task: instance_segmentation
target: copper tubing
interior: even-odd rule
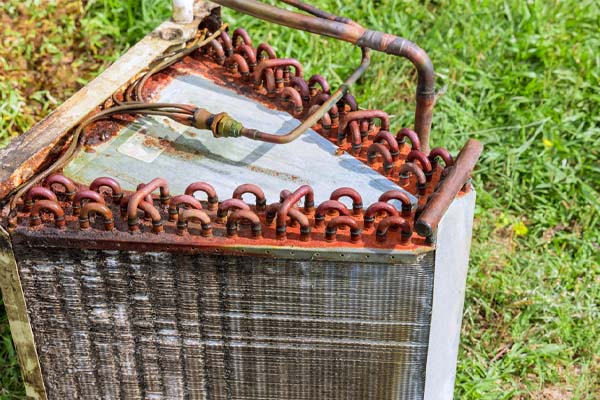
[[[312,188],[307,185],[302,185],[288,197],[283,202],[277,213],[276,233],[278,238],[284,239],[286,235],[286,222],[288,214],[292,208],[301,198],[305,197],[304,206],[306,212],[311,212],[314,207],[314,193]]]
[[[145,215],[149,216],[152,222],[152,232],[156,234],[163,232],[162,220],[160,213],[156,207],[152,204],[146,201],[141,201],[138,205],[140,210],[144,211]],[[128,223],[130,231],[139,231],[139,227],[137,219],[137,209],[135,222],[128,218]]]
[[[274,70],[280,68],[286,67],[293,66],[295,70],[295,76],[299,77],[303,77],[303,70],[301,65],[299,61],[294,59],[286,59],[269,59],[261,61],[256,68],[254,74],[254,82],[256,86],[260,86],[262,84],[264,71],[267,69],[271,69]]]
[[[363,54],[361,64],[353,73],[323,104],[318,111],[306,117],[303,122],[287,134],[280,135],[263,132],[254,129],[242,128],[239,135],[252,139],[271,143],[282,144],[288,143],[295,140],[310,128],[314,126],[332,106],[337,104],[347,91],[365,71],[370,62],[370,55],[368,49],[363,49]]]
[[[177,221],[179,212],[179,206],[185,206],[201,210],[203,205],[193,196],[184,194],[185,195],[181,195],[175,196],[171,199],[168,210],[169,217],[169,221]]]
[[[406,244],[409,242],[412,235],[412,229],[408,221],[401,217],[394,216],[392,217],[388,217],[384,219],[377,225],[376,236],[376,240],[380,242],[385,242],[387,238],[387,231],[396,228],[401,228],[401,244]]]
[[[327,214],[334,211],[341,215],[349,216],[350,212],[344,204],[339,201],[335,200],[326,200],[320,204],[315,212],[315,227],[319,227],[323,225]]]
[[[215,39],[214,39],[209,42],[210,49],[211,47],[214,53],[215,61],[218,65],[222,65],[225,61],[226,57],[224,50],[220,42]]]
[[[317,8],[309,4],[296,0],[280,0],[285,3],[293,6],[308,13],[323,19],[359,26],[357,23],[350,19],[345,17],[341,17],[327,12]]]
[[[78,192],[77,192],[73,199],[72,204],[72,212],[74,216],[79,215],[81,208],[83,200],[87,200],[93,202],[101,204],[105,204],[105,201],[102,195],[97,192],[93,190],[83,190]]]
[[[404,145],[407,137],[411,142],[411,150],[421,150],[421,142],[417,133],[408,128],[403,128],[399,130],[396,136],[396,139],[399,145]]]
[[[241,220],[245,220],[251,223],[252,236],[259,239],[262,235],[262,227],[261,222],[257,214],[249,210],[238,209],[232,213],[228,219],[226,228],[228,237],[233,237],[237,236],[238,224]]]
[[[277,58],[276,53],[270,45],[266,43],[260,43],[256,49],[256,57],[258,61],[262,61],[268,58],[269,59],[273,59]],[[266,52],[266,57],[262,54]]]
[[[373,119],[379,119],[381,123],[380,129],[382,130],[389,131],[390,126],[389,115],[381,110],[361,110],[357,111],[353,111],[345,115],[341,120],[339,130],[344,132],[346,128],[351,121],[357,121],[359,122],[365,120],[369,121]]]
[[[449,152],[445,148],[439,147],[435,147],[437,148],[432,149],[428,156],[428,157],[434,170],[437,166],[437,157],[441,158],[444,162],[446,168],[452,166],[454,162],[453,158]]]
[[[420,47],[406,39],[385,33],[368,30],[355,23],[347,23],[298,13],[286,10],[253,0],[215,0],[214,2],[236,10],[273,23],[322,35],[349,42],[361,47],[369,48],[409,59],[418,70],[418,80],[416,94],[415,131],[419,134],[424,151],[429,152],[428,142],[431,125],[433,108],[435,101],[435,78],[433,66],[429,57]],[[306,5],[312,10],[317,10],[316,8]]]
[[[431,181],[432,177],[432,167],[430,162],[426,155],[422,152],[418,150],[413,150],[407,155],[406,162],[412,162],[415,160],[419,161],[420,166],[424,173],[426,178],[427,182]]]
[[[290,190],[284,189],[280,191],[280,203],[283,203],[284,200],[292,194],[292,193]]]
[[[354,96],[347,92],[337,104],[341,114],[347,114],[348,112],[357,111],[358,109],[358,105],[356,100]]]
[[[332,219],[327,225],[325,232],[325,237],[328,242],[332,242],[336,240],[337,231],[340,226],[346,226],[350,228],[350,238],[353,243],[360,241],[362,231],[360,227],[355,219],[349,216],[339,216]]]
[[[54,192],[49,189],[39,186],[37,186],[30,189],[27,193],[24,200],[24,204],[23,211],[26,212],[30,210],[33,205],[35,200],[39,199],[43,199],[51,201],[58,202],[57,196]]]
[[[238,28],[234,30],[232,37],[232,41],[234,48],[238,46],[238,45],[243,42],[245,44],[249,46],[252,46],[252,41],[246,30],[242,28]],[[242,42],[238,40],[241,39]]]
[[[400,153],[399,146],[396,140],[392,134],[388,131],[382,129],[377,133],[373,139],[373,142],[378,143],[384,142],[387,143],[391,155],[393,160],[397,160]]]
[[[386,176],[389,173],[393,167],[393,158],[390,152],[387,147],[380,143],[373,143],[369,148],[367,154],[368,163],[371,164],[376,160],[378,154],[382,155],[383,161],[383,171]]]
[[[289,209],[288,216],[292,223],[298,223],[300,226],[300,241],[308,241],[310,238],[311,229],[310,222],[307,216],[299,210],[295,208]],[[280,239],[285,239],[285,231],[282,237],[279,233],[277,237]]]
[[[242,45],[237,46],[235,50],[235,52],[243,56],[247,62],[248,65],[251,71],[256,67],[257,63],[257,61],[255,53],[253,48],[245,44],[240,44]]]
[[[42,223],[40,215],[42,211],[48,211],[54,215],[54,223],[56,227],[63,230],[66,226],[63,209],[61,207],[58,202],[51,200],[44,199],[36,202],[31,209],[30,214],[30,226],[37,226]]]
[[[107,187],[111,189],[112,195],[113,203],[119,203],[123,195],[121,187],[117,181],[112,178],[108,177],[99,177],[94,180],[90,185],[90,189],[99,192],[101,187]]]
[[[227,60],[227,66],[233,71],[237,70],[244,79],[248,79],[250,75],[250,70],[249,66],[246,61],[242,55],[236,53],[231,55]]]
[[[163,205],[168,204],[170,198],[168,186],[167,182],[162,178],[155,178],[131,196],[127,206],[127,211],[128,223],[130,227],[137,226],[138,221],[137,212],[138,206],[143,199],[157,189],[160,189],[160,200]],[[153,212],[149,212],[154,222],[160,221],[160,214],[158,214],[158,220],[153,216]],[[150,206],[158,213],[151,203]],[[149,207],[144,207],[145,211]]]
[[[354,215],[361,215],[363,211],[363,203],[361,195],[354,189],[349,187],[342,187],[333,191],[330,196],[330,200],[338,200],[344,197],[349,197],[352,201],[352,207]]]
[[[322,92],[311,98],[309,104],[311,107],[315,105],[321,105],[325,103],[331,96],[330,94]],[[339,120],[339,111],[338,107],[336,102],[336,104],[332,105],[330,109],[328,111],[329,115],[338,122]]]
[[[400,190],[389,190],[382,194],[379,198],[379,202],[388,202],[391,200],[399,200],[402,204],[402,215],[406,217],[406,216],[410,216],[412,209],[412,204],[408,195],[404,192]]]
[[[250,210],[250,208],[243,200],[239,199],[227,199],[219,204],[217,213],[217,217],[216,222],[221,223],[225,223],[228,217],[229,210],[234,209]]]
[[[387,202],[379,201],[369,206],[364,215],[363,222],[364,220],[364,228],[367,229],[371,228],[373,226],[376,216],[380,213],[385,212],[389,218],[389,216],[398,216],[399,214],[395,207]]]
[[[400,185],[404,186],[408,185],[411,173],[415,177],[417,182],[416,185],[417,191],[419,195],[425,195],[426,191],[426,177],[423,171],[415,164],[411,162],[405,162],[401,167],[399,171],[399,175]]]
[[[321,92],[325,94],[330,94],[330,87],[325,77],[319,74],[315,74],[309,78],[308,84],[310,91],[310,96],[313,97],[317,95],[318,91],[317,87],[320,86],[321,88]]]
[[[264,82],[264,86],[262,82],[254,88],[259,91],[263,86],[266,90],[269,97],[274,97],[277,91],[277,88],[274,71],[271,69],[267,69],[263,71]]]
[[[81,210],[79,217],[80,229],[90,229],[90,224],[89,215],[92,213],[103,216],[104,230],[108,231],[112,231],[114,228],[114,223],[112,211],[103,203],[97,202],[88,202]]]
[[[255,203],[257,211],[261,211],[265,210],[267,202],[266,197],[262,189],[258,186],[254,184],[242,184],[235,189],[232,195],[232,199],[238,199],[242,200],[242,196],[247,193],[252,194],[255,198]]]
[[[331,130],[332,126],[332,121],[330,115],[327,113],[325,113],[319,122],[320,122],[322,130]],[[313,105],[309,110],[309,114],[311,114],[318,111],[318,110],[320,106],[318,105]]]
[[[226,31],[222,31],[219,37],[222,43],[222,46],[224,50],[226,57],[232,56],[233,52],[233,47],[232,42],[230,37]]]
[[[265,211],[265,215],[266,225],[271,226],[274,221],[278,211],[281,206],[282,201],[283,202],[284,198],[282,198],[279,203],[273,203],[268,206]]]
[[[196,182],[189,185],[185,190],[184,194],[193,196],[197,192],[204,192],[207,196],[208,210],[213,210],[217,209],[218,203],[218,197],[216,192],[213,186],[205,182]]]
[[[281,99],[292,104],[293,110],[293,115],[298,115],[302,113],[303,109],[303,103],[302,98],[299,92],[295,89],[291,87],[287,86],[288,87],[284,87],[280,94]]]
[[[177,234],[183,236],[188,229],[189,222],[199,222],[201,225],[201,235],[204,237],[212,237],[212,227],[210,218],[203,210],[197,209],[189,209],[185,210],[180,210],[177,220]]]
[[[310,93],[308,85],[304,79],[300,77],[292,76],[290,79],[289,86],[297,90],[300,94],[303,101],[307,106],[310,99]],[[309,113],[313,113],[310,110]]]
[[[483,145],[478,140],[469,139],[457,157],[453,166],[448,168],[449,172],[441,183],[439,187],[431,196],[427,204],[415,224],[415,229],[419,235],[427,237],[432,237],[437,229],[439,223],[448,208],[469,177],[483,149]]]
[[[66,196],[67,200],[71,200],[76,192],[76,187],[73,181],[61,174],[53,174],[46,179],[45,184],[52,190],[53,184],[57,184],[63,187],[65,196]]]

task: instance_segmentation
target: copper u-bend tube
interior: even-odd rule
[[[254,184],[242,184],[235,189],[232,195],[232,199],[238,199],[242,200],[242,196],[245,194],[252,194],[255,198],[255,203],[257,211],[263,211],[266,207],[267,202],[266,197],[263,190],[258,186]]]
[[[93,190],[83,190],[76,193],[73,199],[72,204],[72,213],[74,216],[79,215],[82,205],[82,201],[85,200],[101,204],[105,204],[105,201],[102,195],[97,192]]]
[[[97,202],[88,202],[81,210],[79,217],[80,229],[84,230],[90,227],[89,215],[92,213],[101,215],[103,217],[104,227],[105,231],[112,231],[114,228],[114,223],[112,211],[103,203]]]
[[[46,179],[45,184],[52,190],[53,184],[57,184],[63,187],[65,196],[68,200],[72,199],[76,192],[76,188],[74,182],[70,179],[61,174],[53,174]]]
[[[137,219],[138,221],[137,213],[138,207],[144,198],[152,193],[155,189],[160,189],[160,200],[162,204],[168,204],[170,196],[167,182],[162,178],[156,178],[140,189],[131,196],[127,205],[127,216],[130,227],[137,226]],[[158,216],[158,220],[151,209],[149,213],[152,217],[154,223],[160,221],[160,213]],[[154,210],[157,210],[151,205]],[[145,208],[144,211],[148,211]]]
[[[39,186],[37,186],[30,189],[27,193],[24,200],[24,204],[23,211],[25,212],[30,210],[33,205],[35,200],[42,199],[51,201],[58,202],[57,196],[54,192],[49,189]]]
[[[452,166],[454,162],[453,158],[447,149],[441,147],[437,147],[432,149],[428,156],[432,166],[432,169],[435,169],[437,166],[437,159],[438,157],[443,160],[446,168]]]
[[[338,216],[329,221],[326,228],[325,233],[325,237],[327,241],[331,242],[336,240],[337,231],[340,226],[346,226],[350,228],[350,238],[353,243],[360,241],[362,231],[360,227],[355,219],[349,216]]]
[[[228,199],[224,201],[219,204],[217,213],[217,217],[216,221],[219,223],[225,223],[228,217],[229,211],[233,209],[233,210],[238,209],[246,210],[250,210],[250,207],[243,200],[234,198],[232,199]]]
[[[320,204],[315,212],[315,227],[319,227],[323,225],[327,214],[335,210],[339,215],[344,215],[349,216],[350,212],[345,205],[341,202],[337,200],[326,200]]]
[[[409,183],[409,179],[411,174],[416,177],[416,188],[419,195],[425,195],[426,191],[426,177],[423,171],[415,164],[411,162],[405,162],[401,167],[399,171],[399,182],[401,186],[405,186]]]
[[[56,201],[50,200],[40,200],[35,203],[32,208],[30,214],[30,226],[37,226],[41,224],[41,220],[40,213],[43,211],[47,211],[51,212],[54,216],[54,223],[57,228],[62,229],[66,228],[66,224],[64,216],[64,212],[60,205]]]
[[[376,216],[380,213],[385,212],[389,216],[399,216],[398,212],[394,206],[386,202],[380,201],[369,206],[364,215],[364,228],[367,229],[371,228],[373,226]]]
[[[361,195],[354,189],[349,187],[342,187],[333,191],[330,196],[330,200],[338,200],[343,197],[349,197],[352,201],[353,215],[361,215],[363,210],[363,203]]]
[[[277,58],[276,53],[271,46],[267,43],[260,43],[256,49],[256,57],[258,61],[262,61],[266,59],[273,59]],[[266,56],[262,54],[266,52]]]
[[[412,229],[408,221],[401,217],[397,216],[392,216],[384,219],[377,225],[376,236],[377,241],[381,242],[385,242],[387,237],[387,231],[396,228],[401,228],[401,243],[406,244],[409,242],[412,235]]]
[[[277,219],[276,230],[279,238],[285,238],[286,226],[286,221],[289,213],[292,208],[301,198],[305,198],[304,206],[306,212],[311,212],[314,207],[314,193],[312,188],[308,185],[304,185],[299,188],[283,201],[277,213]]]
[[[90,185],[89,189],[99,192],[101,187],[107,187],[111,189],[112,195],[113,203],[119,203],[123,195],[121,187],[117,181],[112,178],[108,177],[99,177],[94,180]]]
[[[382,194],[379,198],[379,202],[388,202],[391,200],[399,200],[402,204],[402,213],[405,217],[410,215],[412,210],[412,204],[408,195],[404,192],[400,190],[389,190]]]
[[[203,210],[197,209],[189,209],[185,210],[180,210],[177,223],[177,235],[184,235],[188,228],[188,224],[190,221],[195,222],[200,222],[201,226],[201,235],[204,237],[210,237],[212,234],[212,227],[210,218]]]
[[[186,188],[184,193],[188,195],[193,195],[199,191],[204,192],[207,196],[208,210],[213,210],[213,211],[217,208],[218,204],[218,197],[216,191],[213,186],[208,183],[204,182],[194,182]]]
[[[238,209],[231,214],[227,221],[226,229],[227,233],[227,236],[232,237],[237,236],[238,224],[239,221],[244,220],[251,222],[252,237],[258,238],[262,236],[262,227],[261,222],[257,214],[249,210]]]
[[[169,217],[169,221],[177,221],[179,213],[179,206],[185,206],[189,207],[193,209],[202,209],[202,204],[192,195],[181,195],[175,196],[171,199],[168,210]]]

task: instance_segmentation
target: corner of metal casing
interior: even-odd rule
[[[9,233],[0,224],[0,287],[4,301],[13,340],[21,368],[27,399],[46,400],[47,398],[36,348],[25,299],[20,280],[17,264],[12,247]]]

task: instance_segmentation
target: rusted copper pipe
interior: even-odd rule
[[[308,84],[310,91],[310,96],[313,97],[318,94],[318,87],[321,86],[321,92],[326,94],[330,94],[330,87],[325,77],[319,74],[315,74],[309,78]]]
[[[113,203],[119,203],[122,197],[123,197],[123,193],[121,187],[117,181],[112,178],[108,177],[99,177],[94,180],[90,185],[90,190],[93,190],[99,192],[100,188],[107,187],[111,189],[112,195]]]
[[[306,212],[311,212],[314,207],[314,193],[312,188],[307,185],[302,185],[288,197],[283,202],[277,213],[276,233],[278,238],[284,239],[286,235],[286,222],[289,211],[301,198],[305,198],[304,206]]]
[[[249,66],[246,61],[242,55],[236,53],[231,55],[227,60],[227,66],[233,71],[237,70],[244,79],[248,79],[250,75],[250,70]]]
[[[437,148],[432,149],[428,156],[428,157],[434,170],[437,166],[437,157],[441,158],[444,162],[446,167],[452,166],[454,162],[453,158],[449,152],[445,148],[439,147],[435,147]]]
[[[379,119],[381,122],[381,129],[389,132],[390,123],[388,114],[381,110],[360,110],[358,111],[353,111],[345,115],[341,120],[340,127],[339,126],[340,131],[344,131],[348,125],[352,121],[357,121],[359,122],[365,120]]]
[[[36,200],[43,199],[51,201],[58,202],[57,196],[54,192],[49,189],[39,186],[37,186],[30,189],[27,193],[24,200],[24,204],[23,211],[26,212],[30,210]]]
[[[309,104],[311,107],[315,105],[321,105],[325,103],[331,96],[330,94],[322,92],[311,98]],[[336,104],[332,105],[328,112],[331,117],[333,125],[339,125],[339,111],[338,107],[336,102]]]
[[[399,145],[404,145],[407,137],[411,142],[411,150],[421,150],[421,142],[417,133],[408,128],[403,128],[399,130],[396,136],[396,139]]]
[[[292,104],[293,112],[294,116],[295,115],[301,114],[303,110],[303,103],[302,98],[299,92],[295,89],[291,87],[287,86],[282,89],[280,95],[283,100]]]
[[[264,82],[264,87],[266,90],[269,97],[274,97],[277,91],[277,87],[274,70],[269,68],[263,71],[263,75],[264,81],[261,81],[261,83],[255,86],[256,91],[260,91],[263,86],[263,82]]]
[[[271,46],[267,43],[260,43],[256,49],[256,56],[257,60],[262,61],[268,58],[269,59],[273,59],[277,58],[276,53]],[[262,54],[266,52],[266,57]]]
[[[384,142],[388,144],[388,147],[393,160],[397,160],[399,156],[400,152],[398,144],[396,140],[390,132],[382,129],[377,134],[373,139],[373,142],[378,143]]]
[[[432,237],[436,230],[441,219],[450,205],[469,177],[479,158],[483,149],[483,145],[478,140],[469,139],[457,157],[453,166],[449,168],[449,172],[441,183],[438,189],[431,195],[427,204],[415,224],[415,229],[419,235],[427,237]]]
[[[332,121],[330,115],[327,113],[325,113],[319,122],[320,122],[322,129],[327,131],[331,130],[332,126]],[[314,105],[309,109],[308,113],[311,114],[318,111],[318,110],[320,106],[318,105]]]
[[[222,43],[222,46],[224,50],[226,57],[232,56],[233,52],[233,47],[231,39],[229,35],[226,31],[222,31],[219,37]]]
[[[219,223],[225,223],[228,217],[229,210],[234,209],[250,210],[250,207],[243,200],[239,199],[227,199],[219,204],[217,213],[217,217],[216,221]]]
[[[347,127],[348,132],[351,138],[352,152],[357,156],[362,148],[362,136],[360,130],[358,121],[351,121]],[[342,146],[345,145],[347,133],[339,129],[338,130],[338,135],[337,137],[338,145]]]
[[[330,196],[330,200],[338,200],[344,197],[349,197],[352,201],[352,207],[354,215],[361,215],[363,211],[363,203],[361,195],[354,189],[349,187],[342,187],[333,191]]]
[[[253,212],[249,210],[237,209],[239,210],[234,211],[228,219],[226,228],[228,237],[232,237],[237,236],[238,225],[239,221],[244,220],[249,221],[251,224],[252,236],[259,239],[262,235],[262,225],[258,215]]]
[[[280,191],[280,203],[283,203],[284,200],[292,194],[292,193],[290,190],[284,189]]]
[[[196,182],[191,184],[186,188],[184,193],[188,195],[193,195],[199,191],[204,192],[207,196],[208,210],[213,210],[217,209],[218,203],[218,197],[216,191],[213,186],[205,182]]]
[[[425,153],[418,150],[411,150],[407,156],[406,162],[414,162],[416,159],[419,163],[419,164],[425,175],[427,182],[431,181],[433,172],[431,164]]]
[[[235,189],[232,195],[232,199],[238,199],[242,200],[242,196],[247,193],[252,194],[255,198],[255,203],[257,211],[261,211],[265,210],[267,202],[266,197],[263,190],[258,186],[254,184],[242,184]]]
[[[315,212],[315,227],[319,227],[323,225],[327,214],[332,211],[336,212],[340,215],[350,215],[350,212],[345,205],[341,202],[337,200],[326,200],[320,204]]]
[[[90,224],[89,215],[92,213],[101,215],[103,218],[104,230],[108,231],[112,231],[114,228],[114,221],[112,212],[104,203],[96,202],[88,202],[81,210],[79,217],[80,229],[90,229]]]
[[[307,216],[299,210],[295,208],[291,208],[288,213],[288,216],[293,223],[298,223],[300,226],[300,241],[308,241],[310,238],[311,229],[310,222]],[[283,236],[278,236],[279,239],[285,239],[285,235]]]
[[[40,215],[42,211],[48,211],[54,215],[54,223],[56,227],[63,230],[66,226],[63,210],[57,201],[44,199],[36,202],[32,207],[30,213],[30,226],[37,226],[42,223]]]
[[[177,235],[184,235],[188,228],[189,222],[199,222],[201,225],[201,235],[204,237],[212,237],[212,227],[210,218],[203,210],[197,209],[188,209],[184,210],[181,210],[177,219]]]
[[[419,135],[425,153],[429,152],[429,135],[431,127],[432,112],[435,101],[435,76],[432,62],[426,52],[415,44],[406,39],[381,32],[368,30],[357,24],[345,23],[289,11],[253,0],[215,0],[214,2],[233,9],[273,23],[322,35],[349,42],[361,47],[369,48],[409,59],[418,70],[418,80],[416,94],[415,130]]]
[[[304,79],[300,77],[292,76],[290,80],[289,86],[297,90],[300,94],[302,98],[303,104],[304,102],[307,106],[310,99],[310,93],[308,85]],[[309,113],[313,113],[310,110]]]
[[[169,217],[169,221],[177,221],[179,213],[179,206],[185,206],[200,210],[203,208],[201,203],[193,196],[184,194],[185,195],[181,195],[175,196],[171,199],[168,210]]]
[[[408,221],[401,217],[397,216],[392,216],[384,219],[377,225],[376,236],[377,241],[381,242],[385,242],[387,238],[387,231],[396,228],[401,228],[401,244],[406,244],[409,242],[412,235],[412,229]]]
[[[220,65],[221,65],[225,62],[226,56],[224,50],[220,42],[215,39],[210,42],[209,43],[210,49],[211,47],[214,53],[215,62]]]
[[[417,181],[416,185],[417,191],[419,195],[425,195],[426,191],[426,177],[423,171],[415,164],[411,162],[405,162],[401,167],[399,171],[400,186],[406,186],[409,182],[410,174],[414,175]]]
[[[383,166],[385,176],[390,172],[393,167],[393,159],[391,154],[387,147],[380,143],[373,143],[369,148],[367,154],[368,163],[371,164],[374,162],[377,157],[377,154],[380,154],[382,156],[384,165]]]
[[[105,204],[105,201],[102,195],[97,192],[93,190],[83,190],[78,192],[77,192],[73,199],[72,204],[72,212],[74,216],[79,215],[81,208],[83,200],[87,200],[93,202],[101,204]]]
[[[412,204],[408,195],[404,192],[400,190],[390,190],[383,193],[379,198],[379,202],[388,202],[391,200],[399,200],[402,204],[402,215],[406,217],[411,215],[412,209]]]
[[[162,220],[160,213],[156,207],[152,204],[146,201],[142,201],[138,204],[138,208],[143,211],[144,211],[145,215],[149,216],[152,222],[152,232],[156,234],[160,234],[163,230]],[[139,227],[137,219],[137,207],[136,210],[136,219],[134,224],[131,219],[128,218],[128,223],[130,231],[139,231]],[[136,195],[134,194],[132,197]],[[128,211],[129,214],[129,208]]]
[[[45,184],[52,190],[53,185],[57,184],[63,187],[65,196],[66,196],[67,200],[72,200],[76,192],[76,187],[73,181],[61,174],[53,174],[46,179]]]
[[[255,70],[254,69],[257,65],[257,61],[255,53],[253,48],[245,44],[240,44],[242,45],[237,46],[235,50],[236,53],[238,53],[244,57],[251,71]]]
[[[302,67],[299,61],[291,58],[287,59],[269,59],[261,61],[257,66],[255,70],[254,75],[255,85],[258,86],[262,85],[264,71],[268,69],[276,70],[275,69],[284,67],[293,66],[295,70],[295,76],[302,77],[303,73]]]
[[[379,201],[369,206],[365,212],[363,220],[364,222],[363,224],[365,229],[369,229],[373,226],[376,216],[384,211],[388,216],[398,216],[399,214],[395,207],[390,204],[385,202]]]
[[[155,178],[142,188],[133,194],[130,198],[127,207],[127,211],[128,223],[130,227],[137,226],[138,220],[137,211],[141,201],[147,196],[157,189],[160,189],[160,200],[163,205],[168,204],[170,198],[168,184],[163,178]],[[160,222],[160,215],[156,209],[150,204],[158,215],[157,219],[153,213],[154,211],[147,213],[152,217],[153,223]],[[149,207],[144,207],[145,211]],[[162,231],[162,224],[161,229]]]
[[[238,39],[241,39],[243,43],[249,46],[252,46],[252,41],[249,35],[246,30],[240,27],[234,30],[232,37],[233,46],[236,47],[240,44]]]
[[[346,114],[353,111],[357,111],[358,109],[358,105],[356,100],[354,96],[349,93],[346,93],[338,103],[338,107],[341,114]]]
[[[353,243],[360,241],[362,231],[356,220],[350,216],[338,216],[329,221],[326,228],[325,233],[325,237],[328,242],[332,242],[336,240],[337,231],[340,226],[346,226],[350,228],[350,238]]]

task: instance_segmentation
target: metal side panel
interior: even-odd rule
[[[452,400],[453,394],[465,294],[466,281],[471,243],[476,193],[472,189],[469,193],[454,200],[441,221],[438,229],[435,259],[434,292],[428,355],[426,373],[425,400]]]

